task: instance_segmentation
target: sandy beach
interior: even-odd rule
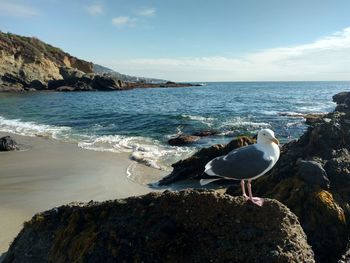
[[[126,169],[134,163],[129,158],[127,153],[96,152],[82,149],[73,144],[60,142],[50,139],[34,137],[25,137],[11,134],[24,150],[9,152],[0,152],[0,254],[6,251],[10,243],[22,228],[23,222],[27,221],[36,213],[42,211],[74,201],[85,201],[95,200],[100,201],[137,195],[144,194],[155,190],[148,188],[146,182],[127,178]],[[149,168],[144,168],[146,173],[161,176],[163,172],[156,172]],[[1,137],[9,134],[0,133]],[[150,178],[151,182],[157,178]]]

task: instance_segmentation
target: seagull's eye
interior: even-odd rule
[[[265,135],[267,134],[263,133],[264,136],[267,136]]]

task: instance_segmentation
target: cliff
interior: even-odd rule
[[[179,192],[152,193],[144,196],[111,201],[101,203],[75,204],[57,208],[35,215],[31,221],[25,223],[24,227],[11,246],[3,262],[58,262],[199,262],[270,262],[314,262],[312,250],[306,241],[306,237],[295,215],[285,206],[274,200],[267,200],[264,207],[257,207],[241,198],[213,192],[188,190]]]
[[[104,91],[125,90],[135,88],[174,87],[178,87],[197,86],[189,83],[185,83],[163,82],[160,80],[132,77],[118,73],[114,71],[74,57],[58,48],[50,45],[34,37],[26,37],[9,33],[4,33],[0,31],[0,91],[15,92],[44,90],[65,91]]]
[[[89,62],[74,57],[58,48],[52,46],[43,42],[36,38],[32,37],[26,37],[13,34],[0,32],[0,85],[5,89],[23,90],[25,88],[34,88],[39,84],[31,83],[34,81],[39,82],[43,85],[47,85],[50,80],[55,80],[64,79],[60,73],[60,68],[65,67],[75,69],[87,73],[93,73],[93,64]]]

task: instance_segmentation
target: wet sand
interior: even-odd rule
[[[74,201],[86,201],[95,200],[100,201],[143,194],[156,190],[148,187],[146,183],[157,180],[166,173],[149,168],[142,168],[145,175],[150,174],[149,180],[141,180],[137,178],[128,178],[126,172],[129,165],[135,165],[133,161],[129,160],[127,153],[119,153],[98,152],[81,149],[74,144],[64,143],[49,139],[11,135],[25,150],[10,152],[0,152],[0,255],[7,250],[10,243],[22,228],[23,222],[28,220],[36,213],[42,211]],[[8,135],[0,132],[0,137]]]

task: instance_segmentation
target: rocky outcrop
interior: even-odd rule
[[[325,189],[329,189],[330,187],[330,182],[328,176],[326,172],[320,163],[313,161],[305,161],[300,159],[295,163],[298,167],[297,173],[301,178],[303,181],[311,185],[318,185],[322,188]]]
[[[168,144],[172,146],[181,146],[191,144],[199,140],[200,138],[199,136],[185,135],[179,135],[178,137],[172,138],[168,140]]]
[[[217,134],[217,132],[213,131],[199,131],[201,132],[196,132],[191,135],[182,134],[168,140],[168,144],[172,146],[183,146],[195,143],[203,137],[213,136]]]
[[[29,89],[37,89],[38,82],[31,83],[38,80],[41,84],[38,89],[43,89],[43,85],[47,86],[49,80],[56,80],[63,79],[59,71],[61,67],[67,67],[82,71],[85,73],[93,73],[93,67],[92,63],[81,60],[68,54],[57,48],[43,42],[36,38],[19,36],[14,34],[0,32],[0,90],[15,91],[21,91]]]
[[[217,135],[219,133],[216,131],[206,130],[204,131],[196,132],[192,134],[194,136],[205,137]]]
[[[34,216],[31,221],[25,223],[23,229],[14,241],[4,259],[4,263],[29,262],[165,262],[244,262],[248,263],[259,262],[314,262],[313,252],[308,243],[296,216],[285,206],[274,200],[266,200],[264,207],[257,207],[241,198],[207,191],[197,191],[188,190],[179,192],[153,193],[143,196],[99,203],[78,204],[60,207]]]
[[[84,73],[84,72],[73,69],[67,68],[60,68],[60,73],[64,79],[56,80],[52,80],[48,82],[48,89],[58,91],[107,91],[120,90],[124,89],[123,84],[121,81],[103,75],[89,74]]]
[[[219,144],[212,146],[208,148],[204,148],[199,151],[192,156],[184,160],[182,160],[172,165],[173,169],[172,173],[165,177],[160,180],[159,183],[160,186],[168,185],[181,180],[190,179],[198,179],[202,177],[204,170],[204,166],[212,159],[218,156],[225,155],[234,149],[251,144],[255,142],[255,140],[248,137],[243,136],[232,140],[228,145]]]
[[[173,88],[186,87],[201,86],[200,84],[186,83],[177,83],[173,82],[159,83],[152,83],[134,82],[129,82],[125,84],[129,89],[138,88]]]
[[[317,121],[310,122],[311,125],[298,141],[293,141],[284,145],[281,150],[281,157],[273,169],[266,175],[253,182],[254,193],[264,197],[276,199],[288,206],[298,217],[319,262],[336,262],[344,252],[349,239],[350,189],[350,92],[344,92],[334,96],[333,100],[338,104],[334,112],[318,117]],[[180,180],[198,178],[202,177],[205,164],[213,158],[227,153],[230,150],[221,151],[233,143],[238,147],[246,144],[237,143],[237,138],[226,146],[217,145],[201,150],[194,155],[173,165],[173,172],[159,182],[166,185]],[[233,195],[241,195],[239,186],[228,187],[227,193]]]
[[[18,148],[18,146],[14,139],[9,136],[5,136],[5,137],[0,138],[0,151],[10,151],[17,150]]]

